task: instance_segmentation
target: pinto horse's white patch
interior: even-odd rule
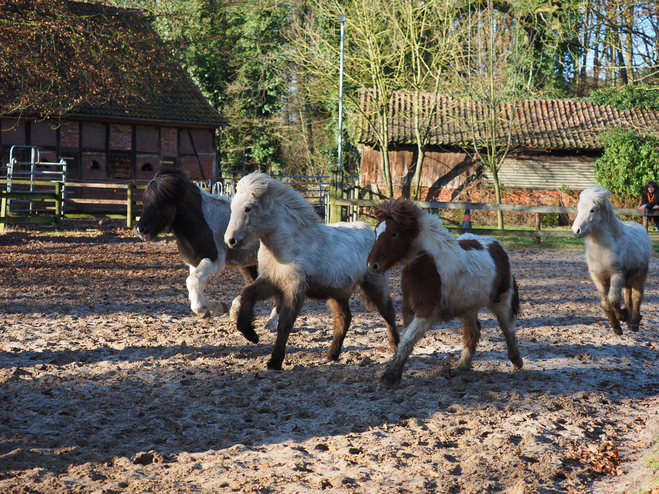
[[[377,225],[375,230],[376,236],[376,240],[378,239],[381,234],[385,231],[387,226],[386,224],[386,220],[384,220]]]

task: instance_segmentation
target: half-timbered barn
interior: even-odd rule
[[[162,166],[184,169],[193,180],[212,180],[218,176],[215,139],[216,130],[226,125],[226,120],[205,98],[171,51],[163,42],[141,11],[66,0],[24,0],[0,5],[0,135],[0,165],[6,165],[13,147],[14,158],[28,152],[21,146],[38,146],[41,161],[66,161],[67,180],[121,182],[149,180]]]

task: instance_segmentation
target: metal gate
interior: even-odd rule
[[[62,200],[65,198],[65,188],[64,183],[66,179],[66,161],[62,159],[58,162],[42,162],[40,158],[40,152],[37,146],[21,145],[15,145],[10,148],[9,161],[4,168],[7,183],[6,188],[7,192],[47,193],[56,191],[55,183],[61,183]],[[7,201],[8,212],[18,213],[46,212],[53,209],[48,207],[42,202],[25,199],[12,199]],[[21,150],[29,152],[29,161],[25,159],[19,160],[15,155]],[[39,181],[39,186],[28,182]],[[52,182],[52,186],[43,182]]]

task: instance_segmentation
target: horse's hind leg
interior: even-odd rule
[[[326,356],[328,360],[336,361],[339,357],[341,351],[342,345],[350,325],[352,317],[349,305],[349,296],[341,299],[335,299],[331,298],[327,301],[332,311],[334,323],[334,333],[332,342]]]
[[[508,358],[516,369],[521,369],[523,366],[523,360],[520,355],[515,332],[516,328],[515,320],[513,315],[514,311],[512,305],[503,302],[491,307],[491,308],[497,318],[500,327],[506,339]]]
[[[628,294],[630,301],[626,303],[631,312],[630,320],[628,322],[628,327],[631,331],[636,332],[639,330],[640,324],[642,317],[640,313],[640,307],[643,299],[645,280],[646,282],[647,272],[644,272],[630,279],[629,282],[630,287],[626,291]]]
[[[400,340],[400,336],[396,324],[396,311],[392,300],[389,291],[386,277],[379,275],[375,275],[371,273],[367,273],[363,283],[361,284],[362,292],[369,303],[375,306],[385,320],[388,333],[388,341],[391,352],[395,352]]]
[[[478,313],[474,312],[466,315],[460,318],[462,324],[463,348],[460,361],[456,369],[465,371],[470,369],[472,360],[481,335],[481,325],[478,319]]]

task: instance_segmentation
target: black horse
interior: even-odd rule
[[[136,233],[139,238],[146,241],[154,240],[160,233],[171,233],[175,236],[179,253],[182,259],[190,267],[190,273],[186,280],[192,311],[207,322],[213,313],[225,313],[229,311],[227,304],[210,300],[205,296],[204,290],[209,276],[223,270],[225,266],[238,267],[247,284],[251,284],[257,277],[257,255],[259,244],[257,243],[245,249],[234,250],[228,248],[223,239],[231,214],[229,198],[212,195],[204,191],[187,178],[184,173],[178,170],[161,170],[148,184],[143,197],[143,210],[136,227]],[[266,327],[276,328],[276,312],[274,308]],[[239,304],[239,298],[232,303],[232,315]]]

